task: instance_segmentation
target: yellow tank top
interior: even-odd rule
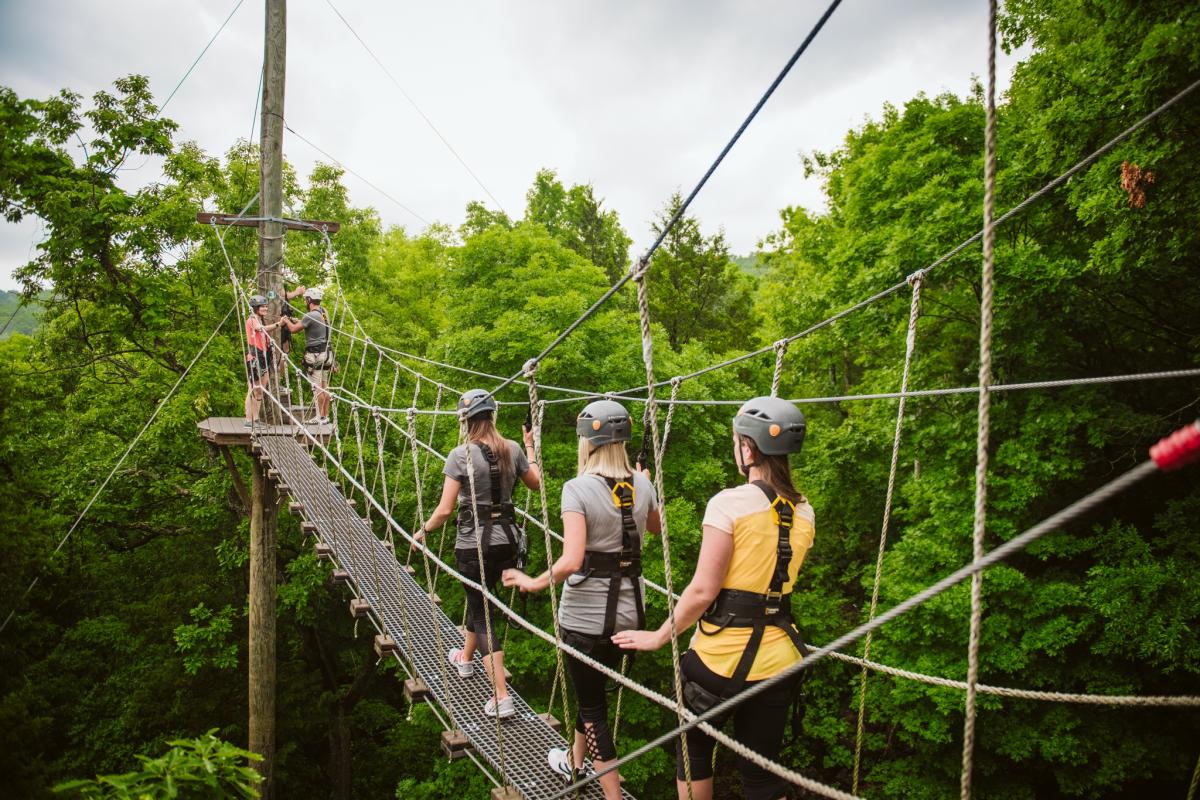
[[[703,522],[731,535],[734,548],[722,588],[764,593],[768,590],[775,565],[778,541],[778,527],[765,494],[752,483],[719,492],[708,503]],[[712,628],[701,621],[689,645],[710,670],[725,677],[731,677],[751,636],[751,628],[725,628],[711,635],[701,632]],[[770,677],[801,658],[788,635],[776,626],[767,626],[747,680],[756,681]],[[794,586],[799,569],[813,541],[815,530],[813,509],[806,501],[797,505],[790,537],[793,554],[783,592],[790,592]]]

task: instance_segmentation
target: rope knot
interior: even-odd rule
[[[683,381],[683,376],[673,376],[669,382],[672,388],[673,392],[677,392]]]
[[[786,352],[790,343],[787,338],[775,341],[772,346],[777,355],[780,355]]]
[[[535,377],[538,364],[537,358],[531,358],[525,362],[522,368],[523,373],[526,377],[531,379]]]
[[[928,269],[926,268],[915,271],[906,277],[906,281],[910,286],[914,287],[920,284],[925,279]]]
[[[633,280],[640,281],[643,279],[649,268],[649,259],[645,256],[641,256],[631,269],[631,276]]]

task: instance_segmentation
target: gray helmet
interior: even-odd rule
[[[319,303],[323,298],[323,290],[318,287],[308,287],[303,294],[303,297],[307,300]]]
[[[267,297],[255,294],[249,298],[249,304],[252,309],[256,309],[260,307],[268,305]]]
[[[742,406],[733,420],[733,430],[752,439],[763,455],[783,455],[800,451],[805,437],[806,423],[803,415],[793,403],[777,397],[763,396],[751,399]]]
[[[590,444],[597,446],[617,442],[629,442],[632,436],[632,425],[630,415],[622,405],[612,400],[599,400],[588,404],[577,417],[576,430],[578,436],[587,438]]]
[[[465,412],[468,419],[485,412],[495,412],[497,408],[495,400],[487,390],[479,389],[475,389],[466,391],[459,399],[457,407],[458,412]]]

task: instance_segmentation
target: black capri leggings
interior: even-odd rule
[[[734,738],[768,759],[777,760],[782,748],[784,732],[801,675],[797,675],[770,688],[712,720],[713,727],[722,727],[732,714],[734,722]],[[738,755],[738,762],[745,800],[776,800],[787,795],[788,783]],[[696,727],[686,733],[692,780],[713,778],[712,759],[715,742],[713,738]],[[681,671],[685,680],[696,682],[709,692],[720,694],[730,682],[729,678],[722,677],[708,668],[694,651],[688,650],[681,660]],[[677,738],[677,779],[684,780],[682,745]],[[745,688],[753,687],[758,681],[746,681]]]
[[[483,594],[477,590],[464,584],[467,608],[465,629],[476,634],[478,651],[484,655],[503,649],[502,638],[506,618],[502,612],[494,608],[490,609],[492,636],[488,640]],[[484,569],[488,590],[494,595],[498,594],[502,572],[513,565],[512,547],[506,544],[484,549]],[[473,549],[455,549],[458,572],[478,583],[483,583],[477,551]]]
[[[574,729],[585,737],[588,753],[592,759],[611,760],[616,757],[615,745],[609,727],[606,689],[609,681],[608,676],[568,655],[567,667],[576,695],[578,709]],[[562,633],[563,641],[614,670],[619,670],[624,652],[607,637],[587,635],[564,629]]]

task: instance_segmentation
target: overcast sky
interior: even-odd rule
[[[592,183],[607,207],[617,210],[638,251],[648,245],[650,221],[672,191],[690,189],[824,9],[826,0],[673,0],[669,2],[402,2],[331,0],[408,94],[512,217],[522,216],[525,193],[539,167],[554,168],[565,183]],[[778,210],[788,205],[822,206],[820,182],[804,178],[800,153],[836,147],[848,129],[878,115],[884,102],[901,104],[919,92],[964,94],[985,68],[986,4],[983,0],[846,0],[691,208],[709,233],[723,226],[734,254],[748,253],[777,226]],[[424,219],[458,225],[470,199],[494,204],[324,0],[292,0],[288,9],[287,120],[294,129]],[[145,73],[161,103],[236,4],[235,0],[110,0],[106,2],[0,0],[0,82],[24,97],[46,98],[66,86],[86,96],[128,73]],[[263,0],[246,0],[164,111],[180,124],[178,135],[217,155],[251,133],[263,50]],[[44,234],[37,220],[0,225],[0,288],[15,288],[10,272],[28,260]],[[353,175],[345,176],[353,204],[375,206],[385,223],[420,231],[425,223]],[[285,157],[305,176],[321,155],[295,136],[285,136]],[[133,159],[122,180],[130,187],[161,178],[157,163]],[[1000,87],[1005,89],[1015,58],[1000,55]]]

